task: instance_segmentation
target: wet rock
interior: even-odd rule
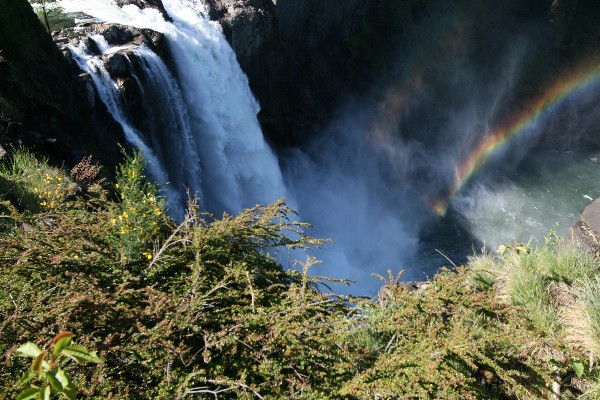
[[[110,45],[122,45],[128,43],[132,41],[134,37],[134,31],[138,31],[134,28],[128,27],[120,25],[112,24],[107,26],[105,30],[99,31],[102,35],[107,41]]]
[[[214,20],[218,20],[223,29],[223,32],[234,51],[242,68],[248,68],[257,51],[264,42],[273,37],[273,23],[275,16],[275,9],[273,5],[270,1],[260,0],[208,0],[209,10],[209,17]]]
[[[131,74],[129,66],[130,64],[127,55],[127,51],[114,52],[116,53],[105,54],[102,58],[105,66],[111,78],[115,80],[118,78],[127,78],[131,77]]]

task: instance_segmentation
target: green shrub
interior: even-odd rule
[[[38,399],[50,399],[52,393],[70,400],[75,400],[77,396],[77,390],[68,374],[59,365],[59,360],[66,357],[78,363],[98,363],[102,362],[95,351],[91,351],[84,347],[73,343],[72,339],[73,333],[66,331],[60,333],[53,338],[50,348],[42,351],[35,343],[28,342],[20,346],[16,351],[17,356],[34,358],[30,368],[15,385],[17,388],[28,386],[19,393],[17,400]]]
[[[144,170],[146,163],[141,153],[136,150],[131,156],[124,154],[125,160],[117,169],[115,188],[120,200],[117,207],[113,210],[114,214],[110,221],[113,228],[113,233],[122,263],[138,262],[144,259],[152,260],[152,240],[164,224],[165,203],[164,199],[158,196],[158,189],[155,185],[147,181],[144,175]]]
[[[567,399],[583,393],[596,380],[597,368],[583,362],[590,351],[597,355],[596,301],[598,262],[578,249],[563,250],[555,245],[528,251],[508,251],[502,258],[484,254],[471,257],[469,267],[441,273],[415,291],[399,284],[400,276],[388,276],[380,299],[351,299],[318,290],[328,279],[307,274],[318,271],[317,261],[310,257],[290,271],[283,268],[275,257],[278,252],[318,248],[325,243],[307,235],[308,225],[296,222],[295,213],[282,201],[217,218],[200,212],[192,200],[183,223],[177,224],[166,215],[157,188],[143,177],[144,162],[139,152],[125,158],[112,188],[98,178],[99,168],[88,159],[68,174],[20,150],[0,167],[0,398],[18,397],[13,382],[32,366],[14,353],[18,345],[28,340],[38,343],[68,328],[80,336],[83,346],[96,349],[104,362],[91,369],[70,362],[64,369],[84,397],[126,399],[148,398],[163,399],[202,397],[229,399],[247,398],[352,399],[395,398],[547,398],[554,379]],[[35,188],[61,188],[64,183],[82,185],[78,195],[54,195],[55,207],[45,207]],[[580,315],[577,326],[564,315]],[[575,330],[592,339],[575,339]]]
[[[362,367],[353,378],[344,383],[341,393],[352,398],[459,398],[463,399],[496,398],[542,398],[547,394],[548,380],[544,365],[530,358],[525,350],[532,334],[522,329],[526,321],[515,309],[508,308],[496,300],[493,290],[482,291],[468,285],[470,271],[460,268],[457,274],[447,271],[436,276],[429,286],[417,291],[409,291],[398,286],[391,303],[384,306],[368,301],[359,302],[355,312],[354,322],[349,332],[353,355],[361,355],[359,363]],[[374,347],[364,340],[364,334],[377,336],[379,345]]]

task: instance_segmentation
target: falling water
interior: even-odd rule
[[[205,7],[202,2],[195,0],[167,0],[163,2],[173,22],[167,22],[157,10],[151,9],[142,10],[132,5],[120,8],[111,0],[101,0],[93,2],[77,0],[66,0],[59,3],[68,11],[81,11],[107,22],[119,23],[140,28],[150,28],[164,33],[168,41],[182,93],[182,97],[189,122],[191,139],[182,139],[181,146],[193,146],[199,160],[187,158],[173,146],[171,150],[162,148],[165,165],[175,161],[175,167],[171,167],[169,177],[174,184],[184,183],[190,185],[191,176],[197,173],[195,184],[201,187],[201,203],[207,210],[217,213],[224,211],[234,213],[258,203],[269,203],[285,196],[285,189],[276,156],[265,141],[256,116],[260,109],[249,88],[247,79],[238,64],[235,55],[220,30],[208,20]],[[164,132],[167,136],[156,140],[161,147],[182,133],[178,132]],[[159,114],[173,103],[167,103],[154,112]],[[176,187],[180,193],[185,189]]]
[[[97,92],[113,117],[122,127],[127,141],[142,151],[148,163],[149,174],[167,191],[168,206],[174,206],[181,203],[181,198],[178,192],[168,185],[169,178],[165,166],[165,158],[161,157],[147,144],[142,135],[132,124],[124,112],[123,99],[117,85],[111,78],[102,61],[102,54],[109,54],[122,49],[118,47],[111,47],[102,36],[96,35],[91,38],[95,42],[102,53],[101,55],[96,55],[89,51],[87,43],[82,42],[77,46],[71,46],[71,53],[73,58],[81,69],[89,73],[95,85]],[[142,46],[131,50],[143,60],[147,57],[152,61],[151,52]],[[146,59],[145,64],[150,65]]]
[[[531,119],[533,128],[524,130],[522,135],[491,134],[515,131],[516,122],[531,120],[514,117],[513,112],[532,108],[519,106],[518,83],[527,63],[530,42],[519,34],[498,35],[490,29],[487,40],[467,21],[441,24],[453,15],[445,10],[415,33],[414,42],[419,44],[399,57],[396,69],[371,95],[363,95],[340,110],[337,118],[301,149],[288,149],[282,158],[286,182],[303,219],[315,225],[314,235],[336,240],[326,251],[315,254],[326,262],[313,273],[359,281],[352,289],[334,290],[354,294],[374,294],[381,282],[370,274],[406,269],[405,279],[423,279],[434,274],[440,266],[463,262],[471,250],[471,245],[492,247],[512,240],[527,241],[532,234],[540,238],[559,221],[561,234],[575,221],[581,208],[600,194],[596,183],[600,177],[596,154],[566,156],[563,150],[541,154],[539,164],[531,153],[540,137],[573,137],[577,131],[586,135],[599,124],[598,93],[592,93],[586,108],[563,124],[537,118]],[[192,146],[199,161],[189,162],[176,147],[168,148],[171,137],[153,132],[150,145],[166,180],[188,186],[195,175],[204,206],[210,210],[235,212],[259,202],[270,202],[285,194],[277,159],[265,142],[256,119],[258,108],[233,52],[218,29],[206,17],[206,9],[199,0],[162,0],[173,22],[166,22],[157,10],[126,6],[120,9],[111,0],[63,0],[62,5],[69,11],[83,11],[105,21],[161,31],[167,37],[174,63],[189,127],[189,140],[183,138],[179,149]],[[490,145],[512,136],[518,139],[488,157]],[[556,113],[569,114],[587,102],[573,100],[567,113],[560,107]],[[483,40],[494,44],[493,51],[484,51]],[[442,208],[449,211],[444,218],[439,215]],[[434,206],[441,197],[443,208]],[[571,127],[572,121],[581,121],[579,126]],[[126,132],[136,140],[138,133]]]

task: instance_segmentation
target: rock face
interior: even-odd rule
[[[267,42],[272,39],[274,32],[273,26],[276,10],[274,4],[269,0],[206,0],[209,7],[209,17],[214,20],[218,20],[223,29],[223,32],[236,54],[239,62],[243,69],[248,69],[252,64],[257,51]]]
[[[597,199],[585,208],[581,216],[580,220],[571,227],[568,232],[568,241],[574,243],[587,250],[600,254],[600,198]]]
[[[231,44],[242,67],[248,76],[251,87],[262,108],[259,118],[266,136],[278,146],[299,145],[330,118],[332,111],[342,96],[360,89],[365,74],[376,71],[375,65],[384,64],[368,52],[382,45],[368,42],[388,27],[382,21],[384,0],[350,0],[346,1],[330,0],[207,0],[211,19],[219,21],[226,37]],[[401,30],[402,25],[397,23],[398,31],[386,33],[391,38]]]
[[[117,144],[123,141],[122,131],[101,103],[90,100],[88,83],[71,68],[41,24],[27,0],[4,1],[0,15],[0,41],[2,50],[0,64],[0,110],[2,115],[0,140],[4,145],[22,143],[49,157],[57,163],[75,164],[86,153],[93,153],[110,171],[120,157],[120,151]]]

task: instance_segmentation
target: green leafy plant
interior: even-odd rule
[[[40,399],[50,399],[52,394],[71,400],[75,400],[77,396],[77,390],[68,373],[59,366],[59,362],[66,357],[78,363],[98,363],[103,362],[94,351],[90,351],[85,347],[72,342],[73,333],[66,331],[62,331],[53,338],[49,349],[41,350],[34,342],[28,342],[20,346],[16,351],[17,356],[33,358],[30,368],[15,385],[19,387],[28,386],[19,393],[17,400]]]
[[[147,181],[143,171],[147,164],[140,151],[134,151],[132,155],[124,154],[125,160],[117,169],[115,188],[120,198],[115,214],[110,221],[114,228],[115,232],[114,236],[117,240],[122,263],[126,263],[142,259],[152,260],[152,239],[159,231],[164,219],[165,200],[159,196],[157,186]]]

